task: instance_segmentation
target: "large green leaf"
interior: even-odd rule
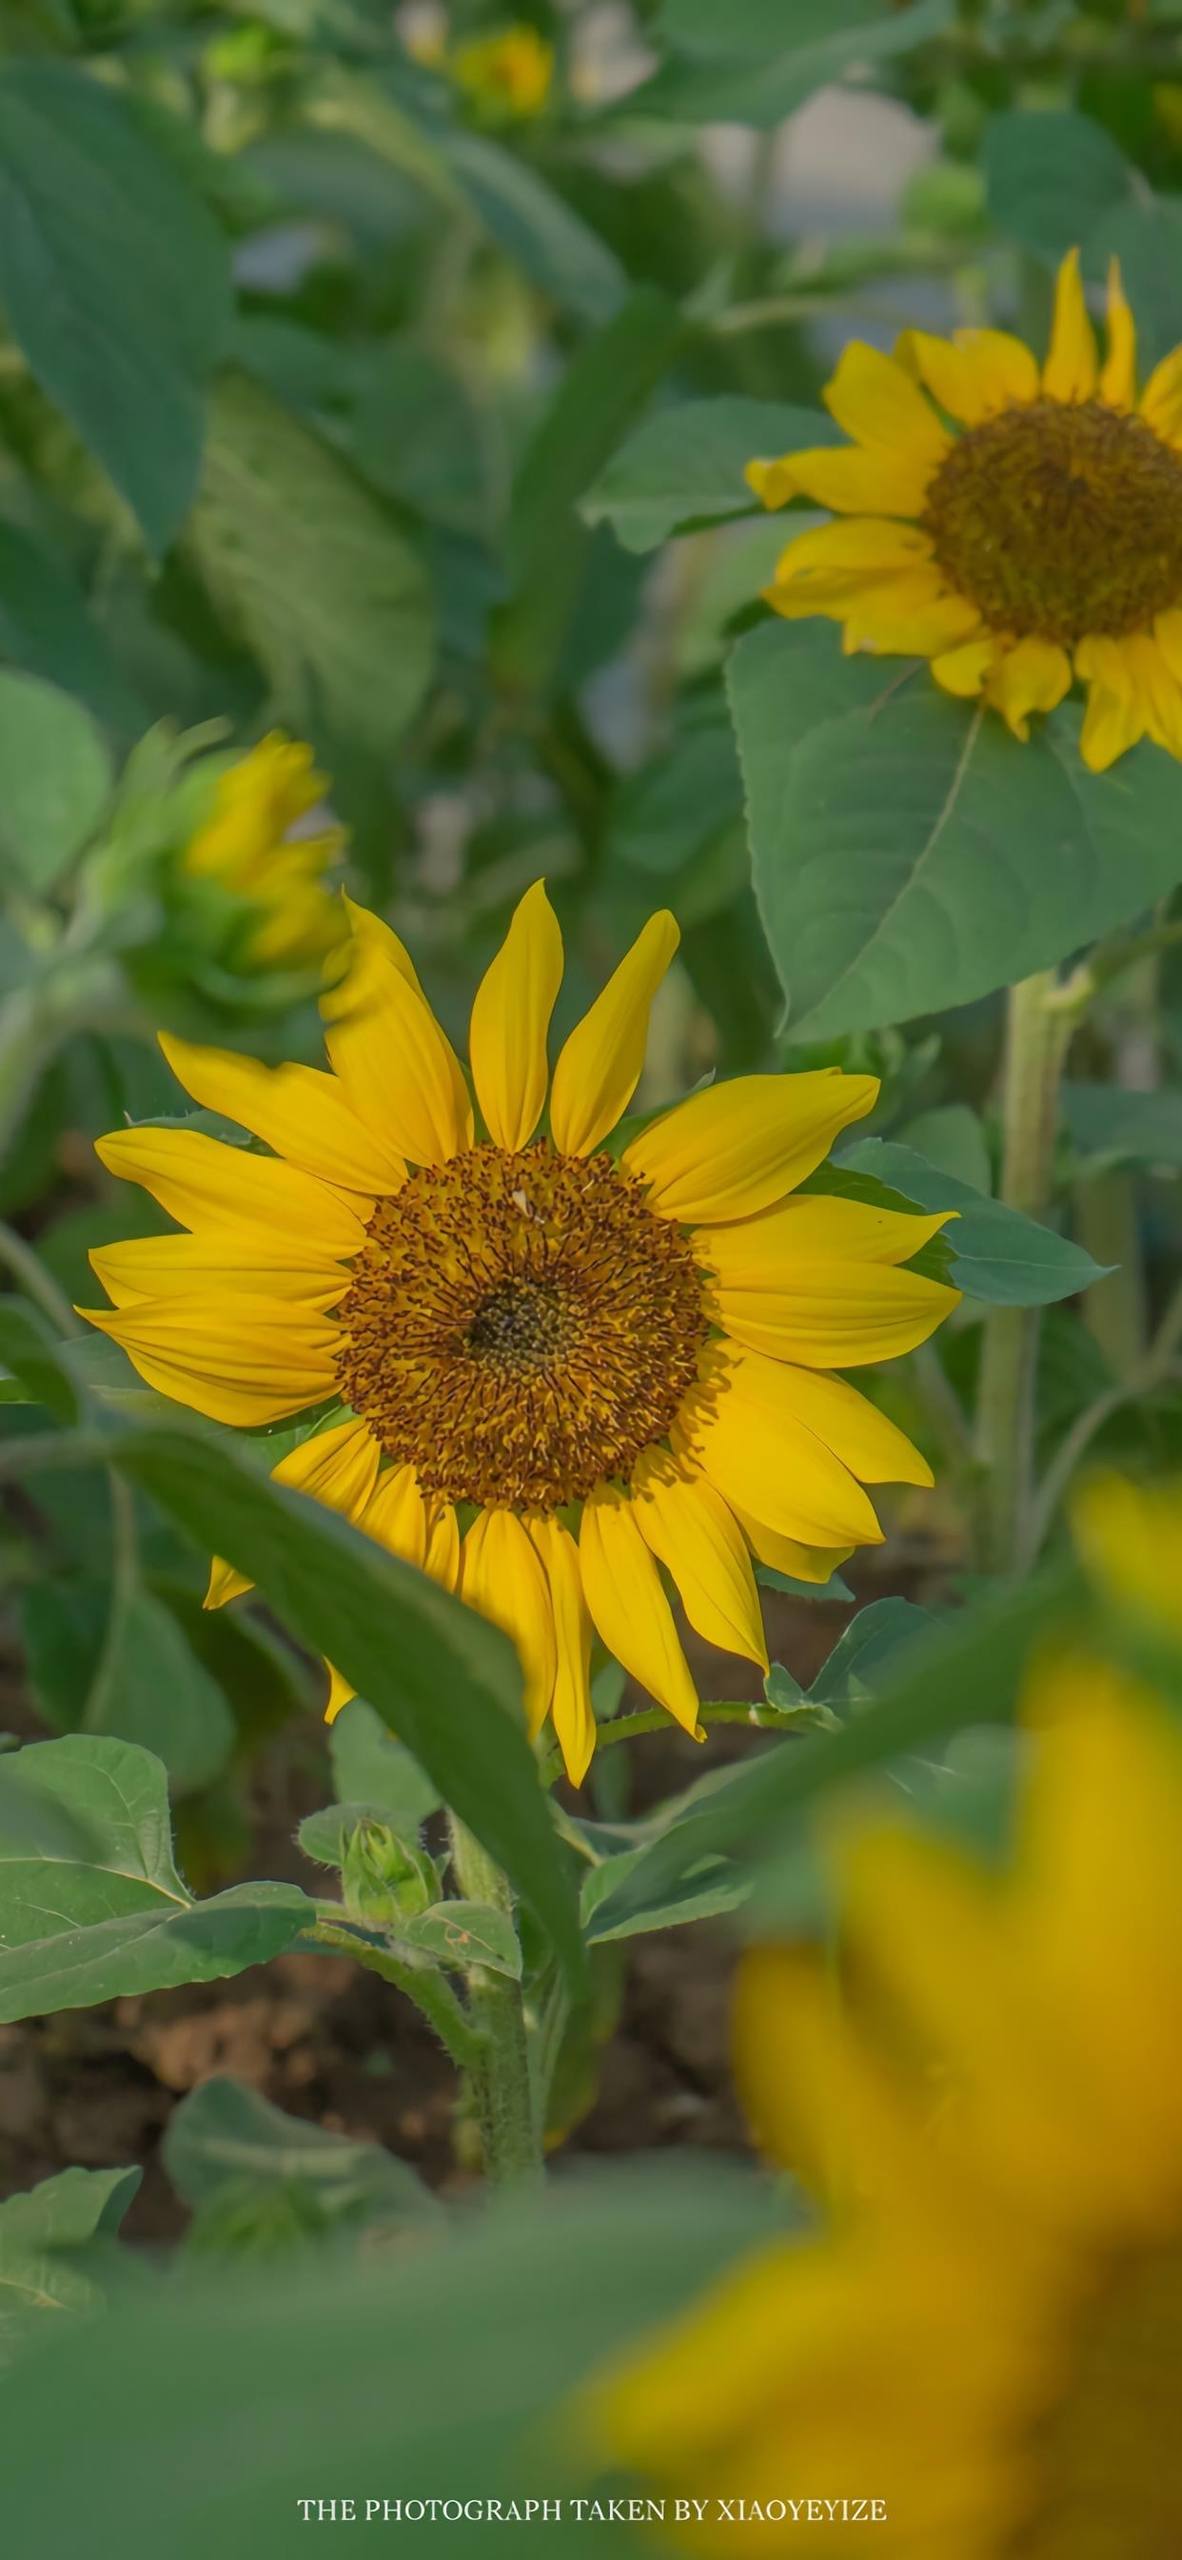
[[[1066,706],[1019,743],[996,716],[941,696],[925,669],[859,656],[847,660],[829,629],[773,623],[746,636],[731,661],[730,688],[747,793],[755,883],[767,937],[789,1000],[793,1036],[824,1039],[964,1004],[1065,957],[1170,891],[1182,874],[1182,769],[1156,746],[1142,745],[1102,776],[1089,775],[1079,759],[1079,711]]]
[[[282,1951],[311,1916],[311,1905],[295,1886],[263,1882],[236,1887],[198,1905],[176,1872],[171,1846],[165,1771],[152,1755],[128,1744],[77,1735],[24,1748],[6,1773],[10,1784],[27,1776],[31,1793],[77,1817],[87,1830],[87,1845],[78,1852],[0,1841],[0,2023],[177,1984],[223,1978]]]
[[[982,153],[990,214],[997,227],[1041,259],[1055,260],[1086,239],[1095,222],[1133,200],[1137,184],[1132,169],[1109,134],[1088,116],[1072,111],[1014,111],[994,115],[986,125]]]
[[[112,722],[126,736],[134,735],[145,725],[146,712],[111,661],[110,654],[80,590],[61,559],[27,530],[0,520],[0,656],[80,697],[101,720]]]
[[[762,512],[744,479],[747,462],[835,440],[839,431],[827,415],[799,406],[734,396],[678,402],[646,418],[620,447],[583,498],[581,511],[589,523],[608,522],[626,549],[645,553],[677,532]]]
[[[628,280],[611,250],[549,184],[519,157],[484,135],[458,130],[446,137],[446,160],[452,176],[497,245],[558,307],[594,324],[608,320],[626,293]]]
[[[32,1585],[23,1597],[22,1622],[31,1684],[45,1718],[60,1732],[76,1730],[109,1735],[154,1753],[164,1763],[174,1795],[208,1785],[224,1766],[235,1741],[235,1723],[220,1686],[194,1654],[170,1608],[134,1575],[124,1575],[113,1593],[108,1583],[86,1578],[70,1581],[61,1576]]]
[[[123,96],[66,62],[15,59],[0,69],[0,295],[13,333],[49,397],[64,411],[137,515],[150,545],[160,550],[170,541],[194,494],[201,459],[203,381],[226,341],[231,311],[227,246],[216,223],[174,158],[159,151]]]
[[[295,2185],[309,2194],[327,2224],[349,2217],[387,2224],[435,2219],[439,2208],[412,2168],[376,2143],[357,2141],[284,2113],[253,2089],[229,2077],[214,2076],[190,2093],[171,2116],[163,2147],[164,2162],[175,2188],[193,2209],[205,2208],[232,2193],[237,2197]]]
[[[91,2245],[113,2236],[139,2185],[142,2173],[137,2167],[103,2170],[72,2167],[0,2203],[0,2368],[34,2343],[48,2344],[58,2324],[46,2314],[88,2314],[100,2310],[104,2298],[95,2251]]]
[[[845,73],[907,51],[943,32],[955,15],[955,0],[912,0],[897,10],[886,0],[835,0],[826,8],[814,0],[750,0],[741,0],[732,35],[729,8],[711,8],[696,0],[667,0],[663,24],[670,38],[688,48],[685,60],[674,55],[627,102],[631,110],[691,122],[733,121],[767,129],[779,123],[819,89],[840,80]]]
[[[387,1820],[395,1832],[414,1831],[441,1802],[439,1791],[403,1744],[396,1741],[374,1709],[358,1697],[342,1708],[331,1729],[329,1750],[340,1801],[362,1803]]]
[[[676,1819],[645,1845],[595,1912],[595,1933],[620,1934],[631,1915],[660,1909],[673,1917],[675,1901],[695,1884],[719,1885],[723,1880],[722,1858],[761,1841],[833,1791],[975,1724],[1005,1721],[1012,1714],[1021,1673],[1032,1643],[1083,1610],[1082,1581],[1075,1568],[1065,1566],[1016,1592],[1002,1591],[955,1618],[929,1628],[875,1704],[831,1731],[786,1739],[684,1799]]]
[[[557,670],[563,675],[567,633],[585,608],[586,580],[595,539],[576,510],[581,494],[664,373],[681,331],[680,315],[664,296],[642,288],[576,353],[522,458],[513,484],[507,546],[513,593],[498,618],[494,664],[500,677],[514,686],[540,684]],[[609,559],[619,567],[619,556],[607,545]]]
[[[580,2522],[570,2496],[590,2486],[562,2439],[561,2414],[580,2385],[645,2331],[674,2318],[745,2253],[785,2233],[786,2208],[772,2185],[731,2164],[672,2156],[647,2171],[566,2179],[558,2192],[504,2205],[431,2246],[309,2267],[181,2272],[156,2296],[117,2308],[97,2334],[64,2338],[12,2377],[5,2408],[5,2527],[16,2552],[86,2551],[115,2522],[121,2560],[270,2560],[289,2560],[307,2530],[299,2500],[344,2495],[407,2550],[478,2553],[515,2532],[514,2524],[385,2511],[385,2499],[561,2498],[558,2514],[529,2513],[545,2553],[643,2550],[625,2526]]]
[[[411,1748],[446,1800],[497,1858],[550,1935],[565,1964],[577,1973],[582,1963],[572,1888],[522,1721],[520,1669],[508,1640],[438,1586],[323,1507],[273,1484],[234,1449],[175,1426],[116,1435],[111,1455],[207,1551],[219,1553],[246,1574],[309,1647],[332,1660]]]
[[[6,871],[20,884],[37,892],[49,889],[97,828],[114,782],[111,762],[105,743],[89,712],[70,695],[32,675],[0,669],[0,881]]]
[[[981,1193],[927,1161],[913,1148],[891,1141],[864,1138],[842,1151],[816,1187],[844,1190],[857,1197],[864,1181],[884,1189],[899,1200],[927,1210],[954,1209],[957,1213],[941,1239],[950,1257],[950,1279],[968,1296],[987,1303],[1024,1306],[1047,1305],[1085,1290],[1106,1274],[1083,1247]]]
[[[224,614],[251,647],[270,681],[276,710],[294,727],[314,730],[327,724],[336,735],[387,756],[421,700],[433,662],[433,617],[428,582],[418,557],[382,506],[334,453],[254,382],[233,373],[222,380],[213,399],[202,484],[189,535],[198,566]]]
[[[1063,1089],[1064,1115],[1075,1153],[1089,1176],[1119,1165],[1182,1172],[1182,1102],[1176,1089],[1145,1092],[1092,1082],[1068,1082]]]

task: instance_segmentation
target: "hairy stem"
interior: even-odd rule
[[[985,1320],[977,1422],[978,1455],[985,1470],[981,1529],[984,1564],[999,1572],[1019,1568],[1028,1555],[1040,1309],[995,1306]],[[1070,1015],[1054,1003],[1054,974],[1046,971],[1021,982],[1010,990],[1004,1077],[1004,1141],[1001,1197],[1006,1204],[1036,1219],[1045,1211],[1050,1192],[1060,1078],[1072,1027]]]
[[[519,2183],[540,2177],[542,2160],[532,2083],[521,1983],[477,1963],[468,1969],[469,2018],[483,2040],[479,2058],[468,2070],[469,2089],[480,2131],[486,2175],[497,2184]],[[512,1915],[513,1901],[508,1880],[480,1842],[454,1814],[448,1814],[455,1876],[464,1897]]]

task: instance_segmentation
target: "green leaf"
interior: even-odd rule
[[[1083,1248],[999,1202],[986,1197],[926,1161],[907,1146],[869,1138],[840,1151],[822,1182],[846,1189],[849,1174],[883,1187],[899,1202],[928,1210],[956,1208],[957,1215],[942,1236],[951,1257],[951,1279],[970,1297],[989,1303],[1023,1306],[1045,1305],[1082,1292],[1106,1274]]]
[[[117,2516],[120,2560],[188,2560],[288,2560],[306,2530],[296,2499],[348,2489],[362,2521],[368,2500],[392,2497],[538,2496],[563,2486],[560,2460],[539,2469],[539,2443],[552,2443],[554,2416],[635,2338],[679,2316],[737,2260],[785,2235],[789,2216],[774,2183],[733,2164],[665,2155],[658,2166],[564,2180],[559,2194],[502,2199],[495,2214],[459,2218],[455,2232],[413,2248],[282,2268],[182,2267],[166,2285],[115,2309],[97,2333],[64,2338],[13,2376],[5,2406],[5,2525],[14,2552],[87,2552],[98,2520]],[[622,2540],[576,2521],[567,2496],[559,2519],[537,2520],[546,2558]],[[410,2547],[460,2550],[488,2529],[408,2521],[400,2528]]]
[[[585,533],[574,518],[577,502],[665,371],[681,332],[681,316],[664,296],[644,287],[631,296],[576,353],[519,464],[513,484],[508,532],[508,563],[519,586],[553,566],[554,545]]]
[[[624,781],[617,795],[609,845],[615,860],[654,881],[675,881],[699,852],[735,823],[741,809],[741,786],[732,730],[719,708],[719,715],[683,723],[669,751]]]
[[[982,154],[990,216],[1000,230],[1041,260],[1053,263],[1084,239],[1099,220],[1132,201],[1138,183],[1128,162],[1108,133],[1088,116],[1074,111],[1013,111],[991,116],[985,128]]]
[[[1162,751],[1146,743],[1098,777],[1079,761],[1079,709],[1065,706],[1019,743],[996,715],[942,697],[925,669],[843,654],[833,632],[773,622],[746,636],[731,659],[730,688],[747,794],[755,885],[767,937],[791,1006],[791,1036],[818,1041],[959,1006],[1061,960],[1167,893],[1182,875],[1182,769]]]
[[[141,2183],[143,2170],[136,2166],[90,2170],[73,2166],[0,2203],[0,2257],[14,2245],[54,2249],[81,2247],[99,2236],[116,2233]]]
[[[765,129],[777,125],[819,89],[840,81],[846,72],[910,50],[942,33],[955,17],[955,0],[914,0],[899,10],[885,0],[836,0],[826,9],[816,0],[791,0],[790,26],[781,0],[743,0],[737,14],[737,33],[731,37],[729,9],[714,9],[712,27],[698,0],[685,0],[684,20],[678,13],[678,0],[668,0],[663,23],[672,38],[696,49],[686,61],[673,56],[627,100],[628,111],[690,122],[738,122]]]
[[[208,1785],[223,1769],[235,1741],[235,1725],[221,1688],[195,1656],[170,1609],[133,1575],[124,1574],[112,1592],[110,1578],[56,1577],[33,1585],[22,1595],[22,1627],[30,1681],[42,1714],[58,1732],[82,1731],[109,1735],[153,1753],[164,1763],[173,1793],[182,1794]]]
[[[873,1706],[832,1730],[784,1741],[723,1773],[717,1786],[684,1800],[675,1820],[643,1847],[618,1891],[599,1910],[597,1927],[618,1924],[635,1912],[668,1906],[695,1878],[719,1881],[718,1860],[767,1841],[830,1793],[976,1724],[1009,1721],[1030,1647],[1057,1627],[1077,1630],[1088,1607],[1080,1571],[1072,1563],[1030,1580],[1023,1589],[995,1592],[974,1607],[932,1627],[912,1656],[911,1640],[898,1674]]]
[[[213,398],[204,473],[189,532],[194,558],[220,609],[254,652],[269,679],[275,709],[294,729],[313,730],[327,723],[338,736],[387,757],[421,701],[433,664],[433,616],[428,583],[421,562],[385,510],[341,460],[256,384],[232,373],[222,379]]]
[[[584,490],[662,374],[680,335],[680,316],[664,297],[645,289],[633,295],[575,355],[522,458],[514,480],[507,539],[508,565],[514,589],[496,621],[494,662],[499,681],[514,688],[571,683],[566,657],[571,635],[583,642],[595,608],[588,575],[596,565],[596,541],[575,507]],[[607,569],[621,570],[620,554],[604,543]]]
[[[131,737],[146,721],[146,712],[113,664],[104,637],[63,561],[26,529],[0,521],[0,656],[78,696],[97,716]]]
[[[806,1693],[807,1701],[833,1708],[849,1707],[882,1686],[886,1664],[892,1664],[892,1677],[897,1670],[899,1653],[927,1635],[937,1622],[932,1612],[894,1594],[862,1608],[847,1627]]]
[[[414,1832],[441,1803],[440,1792],[402,1743],[396,1741],[373,1707],[357,1697],[341,1709],[330,1731],[329,1748],[333,1775],[342,1801],[365,1803],[397,1832]]]
[[[298,2184],[313,2196],[328,2223],[354,2218],[373,2225],[433,2221],[440,2213],[435,2199],[410,2167],[375,2143],[354,2140],[283,2112],[254,2090],[231,2078],[215,2075],[188,2094],[172,2114],[163,2144],[164,2163],[174,2187],[190,2208],[202,2209],[228,2192]]]
[[[591,324],[609,320],[627,290],[627,278],[614,255],[598,236],[545,181],[518,156],[482,135],[457,131],[446,137],[447,164],[471,207],[504,254],[560,308]]]
[[[296,1887],[266,1882],[239,1886],[198,1905],[180,1880],[172,1857],[165,1772],[153,1755],[126,1744],[80,1735],[25,1747],[6,1774],[10,1784],[28,1778],[30,1789],[81,1820],[90,1838],[82,1853],[33,1852],[0,1841],[0,2023],[169,1986],[226,1977],[282,1951],[311,1916],[311,1905]]]
[[[1182,341],[1182,207],[1175,198],[1146,198],[1138,174],[1138,196],[1106,211],[1089,232],[1084,245],[1084,269],[1098,281],[1106,275],[1110,257],[1119,258],[1124,286],[1136,315],[1139,367],[1142,377]]]
[[[638,426],[603,469],[582,501],[582,512],[589,524],[608,523],[628,550],[646,553],[674,533],[763,512],[743,476],[748,461],[837,440],[839,431],[827,414],[798,406],[733,396],[682,402],[657,411]]]
[[[493,1907],[456,1898],[441,1901],[411,1918],[400,1917],[390,1927],[400,1946],[407,1946],[421,1962],[424,1957],[439,1965],[463,1970],[478,1963],[497,1973],[520,1979],[523,1967],[521,1947],[511,1916]]]
[[[1066,1083],[1062,1090],[1064,1116],[1075,1153],[1087,1177],[1121,1165],[1170,1172],[1182,1170],[1182,1107],[1177,1090],[1142,1092],[1104,1084],[1079,1081]]]
[[[58,1356],[59,1346],[43,1321],[24,1299],[13,1297],[0,1298],[0,1362],[18,1384],[28,1399],[46,1408],[58,1422],[68,1423],[78,1420],[78,1399],[71,1377]]]
[[[0,2202],[0,2367],[6,2366],[33,2344],[49,2344],[58,2324],[45,2318],[45,2313],[90,2314],[102,2308],[103,2289],[95,2274],[92,2244],[112,2238],[142,2180],[139,2167],[94,2170],[72,2167]]]
[[[129,502],[154,550],[165,548],[190,504],[198,478],[203,424],[202,383],[225,343],[231,308],[227,246],[217,225],[177,163],[154,146],[123,96],[64,61],[16,59],[0,68],[0,300],[33,371]]]
[[[408,1743],[446,1801],[480,1838],[534,1911],[566,1967],[578,1977],[583,1966],[571,1884],[521,1718],[521,1671],[507,1639],[424,1576],[324,1508],[258,1474],[237,1452],[184,1429],[146,1427],[114,1437],[111,1455],[207,1552],[217,1552],[246,1574],[309,1647],[332,1661]]]
[[[70,695],[32,675],[0,669],[0,878],[7,867],[18,882],[37,893],[51,888],[97,828],[112,789],[113,773],[108,750],[89,712]]]

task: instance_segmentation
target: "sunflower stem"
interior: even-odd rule
[[[468,2014],[482,2041],[479,2058],[468,2067],[467,2080],[471,2106],[479,2127],[486,2175],[497,2184],[518,2184],[540,2178],[542,2159],[532,2085],[524,2005],[520,1982],[475,1964],[468,1969]],[[506,1876],[475,1836],[453,1813],[448,1816],[455,1876],[464,1897],[513,1915],[513,1896]]]
[[[996,1572],[1019,1569],[1028,1556],[1036,1414],[1035,1399],[1041,1310],[996,1305],[985,1318],[977,1423],[978,1454],[985,1472],[982,1505],[983,1562]],[[1073,1026],[1070,1014],[1055,1004],[1055,973],[1042,971],[1010,989],[1004,1074],[1004,1135],[1001,1199],[1033,1219],[1043,1215],[1050,1195],[1060,1079]]]

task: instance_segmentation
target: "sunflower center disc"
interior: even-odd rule
[[[413,1462],[425,1493],[483,1506],[550,1511],[584,1497],[604,1477],[626,1476],[642,1449],[665,1436],[696,1374],[707,1327],[699,1275],[681,1230],[648,1210],[641,1186],[602,1155],[566,1158],[542,1142],[514,1155],[487,1144],[414,1174],[399,1193],[378,1203],[338,1313],[345,1334],[337,1365],[342,1392],[394,1460]]]
[[[1043,2484],[1042,2506],[1006,2548],[1014,2560],[1161,2560],[1182,2550],[1182,2468],[1177,2461],[1177,2414],[1182,2386],[1182,2242],[1141,2250],[1114,2265],[1090,2303],[1084,2303],[1072,2324],[1068,2386],[1036,2439],[1035,2452]]]
[[[1017,637],[1035,636],[1069,647],[1090,635],[1119,636],[1150,624],[1155,614],[1182,601],[1182,458],[1176,457],[1145,422],[1092,401],[1073,404],[1041,399],[1012,408],[960,436],[932,480],[923,524],[951,587],[975,603],[992,629]]]

